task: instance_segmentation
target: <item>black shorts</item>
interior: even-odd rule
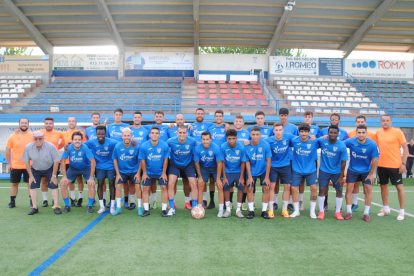
[[[389,183],[389,181],[390,181],[392,185],[396,185],[403,184],[402,178],[402,174],[399,173],[399,168],[390,168],[378,167],[377,170],[377,172],[379,179],[381,185],[385,185]]]
[[[12,169],[10,176],[10,182],[13,183],[20,183],[22,174],[23,174],[23,179],[25,183],[28,183],[29,179],[29,175],[26,169]]]

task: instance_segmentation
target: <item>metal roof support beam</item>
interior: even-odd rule
[[[279,42],[280,43],[282,35],[284,32],[292,14],[295,4],[296,6],[295,1],[289,1],[286,7],[285,5],[284,11],[278,23],[275,31],[270,42],[269,43],[268,48],[267,55],[270,56],[274,55],[275,52],[278,47]]]
[[[11,0],[0,0],[0,2],[17,21],[22,28],[26,30],[30,37],[45,54],[52,55],[53,53],[53,47],[51,44],[40,32],[33,24],[20,10]]]
[[[121,36],[114,21],[106,3],[105,0],[96,0],[96,3],[106,24],[108,28],[113,41],[117,47],[118,48],[120,61],[119,60],[118,78],[120,78],[124,77],[124,61],[125,49],[125,45]]]
[[[193,0],[193,13],[194,33],[194,76],[197,80],[198,77],[199,67],[199,0]]]
[[[347,58],[363,39],[371,30],[375,25],[389,9],[397,0],[384,0],[378,7],[364,22],[353,34],[340,48],[344,53],[344,58]]]

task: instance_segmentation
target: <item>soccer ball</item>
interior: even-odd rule
[[[194,206],[196,207],[192,208],[191,213],[193,218],[198,219],[202,219],[204,216],[205,215],[205,211],[203,207],[201,206]]]

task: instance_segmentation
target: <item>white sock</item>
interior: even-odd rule
[[[137,202],[137,206],[139,209],[142,205],[142,199],[139,199],[138,197]],[[134,197],[135,199],[135,196]]]
[[[269,210],[271,208],[273,211],[274,201],[269,201],[269,206],[270,206]]]
[[[105,208],[104,205],[103,200],[99,200],[100,206],[101,208]]]
[[[185,203],[189,203],[190,201],[190,197],[185,197]]]
[[[340,198],[336,197],[336,212],[340,212],[341,206],[342,206],[343,198]]]
[[[48,199],[47,198],[48,192],[42,192],[43,199],[44,201]]]
[[[166,203],[162,203],[162,211],[166,211],[167,208],[167,204]]]
[[[293,202],[294,208],[295,212],[294,210],[295,213],[299,213],[299,202]]]
[[[282,210],[287,210],[288,202],[289,201],[283,201],[283,206]]]
[[[154,194],[153,192],[152,197],[153,202],[156,202],[157,201],[157,197],[155,192]]]
[[[115,204],[115,200],[111,200],[111,208],[114,208]]]
[[[352,213],[352,205],[346,205],[347,211],[347,213]]]
[[[149,203],[143,203],[144,207],[145,212],[146,211],[149,211]]]
[[[79,191],[79,199],[82,198],[83,198],[83,191]]]
[[[302,201],[303,203],[303,198],[304,194],[303,193],[299,193],[299,201]]]
[[[254,211],[254,202],[250,202],[248,203],[249,207],[249,211]]]
[[[224,204],[219,204],[219,211],[223,211],[224,207]]]
[[[135,203],[135,196],[137,195],[134,194],[132,195],[130,195],[130,201],[131,205],[133,203]]]
[[[289,198],[289,203],[287,204],[292,204],[292,200],[293,202],[291,194]]]
[[[70,191],[70,198],[73,200],[75,200],[76,196],[75,198],[75,191],[73,190],[74,191]]]
[[[225,203],[226,207],[226,211],[230,211],[231,210],[230,207],[230,201],[226,201]]]
[[[239,203],[238,201],[237,206],[236,212],[240,211],[242,204],[243,203]]]
[[[316,204],[316,200],[315,202],[311,201],[310,204],[310,211],[311,213],[315,213]]]
[[[364,214],[369,214],[370,208],[370,206],[365,206]]]
[[[117,208],[120,208],[121,206],[121,198],[116,198],[117,206]]]
[[[106,199],[106,191],[104,191],[103,194],[103,199]]]
[[[207,201],[207,192],[203,192],[203,201]]]
[[[262,212],[265,211],[267,211],[268,203],[264,203],[263,201],[262,206]]]
[[[274,203],[278,204],[278,194],[275,194]]]
[[[357,205],[358,203],[358,194],[354,194],[353,192],[352,197],[352,204]]]
[[[405,209],[400,209],[399,213],[404,214],[405,214]]]
[[[390,211],[390,210],[389,206],[383,206],[383,211],[391,212]]]
[[[324,204],[325,196],[318,196],[318,200],[320,212],[323,212],[324,208]]]

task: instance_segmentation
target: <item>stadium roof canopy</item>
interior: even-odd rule
[[[289,0],[199,0],[151,1],[59,0],[0,0],[0,46],[39,46],[43,50],[55,46],[113,45],[129,47],[160,47],[227,46],[297,48],[325,49],[344,50],[345,56],[354,50],[414,52],[414,0],[298,0],[291,11],[284,11]]]

